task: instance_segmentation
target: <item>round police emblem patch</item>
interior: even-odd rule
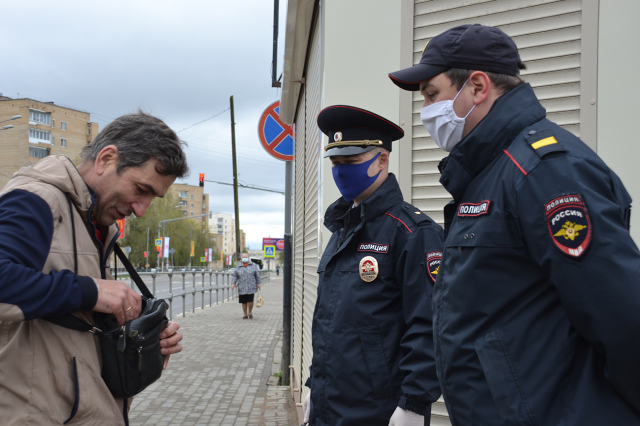
[[[442,252],[430,252],[425,255],[425,263],[428,275],[435,284],[435,280],[436,281],[440,266],[442,256]]]
[[[362,280],[366,282],[370,282],[376,279],[378,275],[378,262],[373,256],[367,256],[362,258],[359,264],[359,273]]]
[[[342,133],[340,132],[335,132],[334,136],[333,138],[335,142],[341,141],[342,139]]]
[[[557,248],[564,253],[572,257],[579,257],[583,255],[589,246],[592,236],[592,232],[590,220],[586,206],[580,195],[575,194],[571,194],[555,198],[545,204],[545,213],[549,231],[554,242]]]

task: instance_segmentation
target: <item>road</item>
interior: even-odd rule
[[[182,274],[178,272],[171,277],[171,283],[167,274],[158,275],[155,280],[155,292],[154,294],[153,279],[150,275],[141,275],[141,277],[149,289],[156,297],[165,299],[169,303],[170,307],[169,317],[173,318],[178,315],[182,315],[185,310],[188,315],[194,311],[194,294],[190,293],[195,289],[195,309],[203,308],[203,276],[201,272],[195,273],[195,287],[194,284],[194,275],[189,272],[185,273],[184,280],[184,286],[187,293],[183,298],[183,279]],[[207,289],[204,293],[204,307],[218,303],[229,302],[231,277],[229,274],[213,274],[210,276],[207,272],[204,277],[204,288]],[[230,301],[237,304],[237,295]],[[131,284],[131,280],[125,277],[124,282]],[[211,293],[208,289],[210,287],[210,278],[212,289]],[[267,279],[263,278],[263,284],[267,283]],[[173,300],[169,299],[173,293]],[[216,286],[218,286],[218,290],[216,293]]]

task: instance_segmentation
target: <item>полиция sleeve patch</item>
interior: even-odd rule
[[[428,275],[434,283],[435,283],[441,262],[442,256],[442,252],[430,252],[425,255],[425,263]]]
[[[569,194],[554,198],[545,204],[545,214],[548,227],[552,239],[558,249],[567,255],[578,258],[582,256],[586,251],[591,241],[592,235],[592,228],[586,205],[580,195],[576,194]]]

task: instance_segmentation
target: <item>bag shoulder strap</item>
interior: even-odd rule
[[[153,298],[153,294],[149,290],[148,288],[142,280],[137,272],[125,255],[119,245],[116,243],[114,246],[114,251],[129,273],[131,278],[135,283],[141,291],[142,295],[148,298]]]
[[[100,329],[91,325],[75,316],[71,314],[64,314],[64,315],[53,317],[44,317],[43,319],[54,324],[67,328],[79,331],[91,332],[96,334],[103,333]],[[143,296],[150,299],[153,298],[153,295],[149,290],[142,280],[137,272],[126,257],[117,243],[114,243],[114,252],[121,261],[140,290]],[[78,275],[78,269],[77,250],[74,219],[72,202],[68,194],[66,194],[69,204],[71,220],[74,254],[74,273]]]

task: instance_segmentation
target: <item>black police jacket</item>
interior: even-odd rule
[[[527,83],[500,97],[488,114],[441,165],[441,181],[455,200],[445,207],[445,249],[434,292],[434,327],[437,367],[445,400],[453,425],[640,425],[640,254],[628,231],[631,198],[616,175],[578,138],[545,118],[545,112]]]
[[[361,206],[359,223],[348,233],[344,222],[351,204],[341,198],[327,209],[324,224],[333,234],[325,249],[318,268],[319,284],[312,328],[312,378],[306,382],[311,390],[311,425],[352,426],[386,426],[397,406],[428,416],[430,412],[430,404],[440,397],[440,388],[436,375],[433,345],[431,300],[433,282],[428,276],[435,276],[440,261],[442,246],[442,228],[417,209],[404,201],[395,177],[391,174]]]

